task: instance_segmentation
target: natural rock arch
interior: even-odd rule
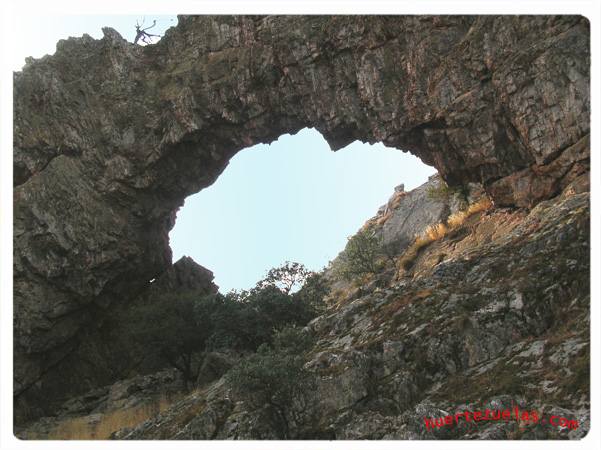
[[[211,184],[238,150],[309,126],[319,130],[335,151],[355,139],[409,150],[435,167],[449,184],[481,181],[498,204],[526,206],[557,193],[567,182],[588,169],[589,97],[589,26],[586,18],[575,16],[407,16],[203,17],[182,17],[157,45],[141,47],[128,43],[111,28],[100,41],[85,37],[58,42],[56,54],[27,64],[23,71],[14,75],[14,217],[15,393],[20,405],[41,403],[43,394],[52,399],[65,393],[50,389],[52,376],[78,370],[61,362],[77,347],[81,330],[95,324],[109,305],[127,300],[145,288],[148,281],[171,265],[168,237],[176,211],[186,196]]]

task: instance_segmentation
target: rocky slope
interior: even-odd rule
[[[104,29],[104,39],[78,38],[58,42],[56,55],[31,61],[14,78],[14,270],[15,402],[17,419],[36,416],[65,397],[83,392],[90,384],[76,382],[85,363],[74,356],[77,348],[97,345],[87,331],[119,304],[125,304],[148,289],[148,282],[171,267],[168,237],[176,212],[186,196],[213,183],[237,150],[309,127],[317,128],[335,150],[357,139],[410,151],[435,167],[451,186],[480,182],[498,205],[532,206],[557,194],[589,167],[589,26],[585,18],[574,16],[525,16],[289,17],[185,17],[156,45],[142,47],[126,42],[112,29]]]
[[[288,408],[289,437],[300,439],[540,439],[583,438],[590,426],[589,367],[589,196],[584,178],[555,199],[542,202],[530,212],[501,209],[478,213],[452,233],[429,245],[419,256],[413,268],[388,281],[384,271],[372,280],[333,294],[328,311],[310,323],[306,330],[317,335],[318,342],[304,357],[316,383]],[[191,395],[137,428],[116,433],[115,438],[141,439],[283,439],[282,425],[267,405],[258,409],[235,397],[223,379]],[[465,411],[512,409],[517,406],[521,411],[536,412],[544,422],[491,421],[478,423],[461,421],[458,426],[426,428],[424,418],[435,419]],[[562,417],[579,425],[554,427],[553,416]],[[402,215],[408,210],[400,206],[396,213]]]
[[[325,299],[329,308],[304,329],[316,338],[316,344],[303,356],[312,381],[286,409],[287,430],[269,405],[256,406],[237,396],[226,378],[204,380],[195,391],[134,426],[111,430],[113,439],[564,439],[580,439],[590,427],[589,363],[589,208],[588,175],[584,175],[570,185],[559,197],[539,203],[533,210],[490,208],[476,212],[446,234],[423,248],[408,271],[390,261],[376,275],[346,283],[330,275],[332,291]],[[397,224],[410,221],[419,229],[447,219],[458,201],[452,194],[442,198],[429,196],[441,181],[434,176],[427,184],[409,193],[399,190],[366,226],[378,233],[390,228],[393,241],[399,243],[396,262],[407,252],[405,229]],[[75,417],[87,423],[111,411],[97,389],[84,397],[67,401],[58,417],[42,420],[19,432],[23,437],[50,437]],[[465,412],[514,410],[537,413],[542,422],[505,420],[471,423],[461,420],[457,426],[425,427],[425,421]],[[124,404],[138,404],[148,399],[143,390],[134,389],[118,398]],[[104,388],[101,392],[123,392],[122,386],[141,382],[135,379]],[[470,196],[476,203],[483,194],[473,185]],[[157,392],[169,393],[170,383],[156,388]],[[561,417],[573,425],[553,426]]]

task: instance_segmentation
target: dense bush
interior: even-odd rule
[[[380,268],[378,262],[380,258],[384,255],[381,239],[372,230],[366,229],[360,231],[349,238],[346,246],[339,259],[339,265],[336,271],[338,275],[347,280],[350,280],[357,276],[368,274],[377,273]]]
[[[288,438],[289,428],[288,423],[289,407],[297,397],[312,381],[311,375],[303,366],[305,362],[304,353],[311,348],[314,342],[313,337],[307,332],[299,328],[287,327],[275,334],[271,345],[265,344],[261,345],[256,353],[241,362],[227,373],[226,379],[235,396],[256,408],[267,406],[271,407],[282,424],[284,432],[282,438]]]
[[[212,332],[209,317],[197,314],[196,307],[197,301],[202,297],[190,296],[172,296],[166,295],[155,299],[150,303],[134,310],[128,336],[146,352],[146,356],[157,356],[180,372],[184,383],[188,387],[196,378],[201,361],[199,361],[198,354],[206,351],[206,344]]]
[[[270,336],[274,331],[286,325],[293,325],[304,326],[316,315],[311,305],[307,302],[302,301],[298,296],[286,294],[273,286],[269,286],[264,288],[253,290],[244,301],[245,304],[258,314],[261,322],[260,328],[268,330]]]
[[[239,292],[233,291],[225,295],[220,294],[202,295],[198,294],[178,295],[164,295],[133,311],[129,329],[130,337],[147,355],[157,357],[178,370],[187,386],[195,381],[205,356],[209,351],[222,350],[255,351],[263,344],[271,343],[274,333],[286,326],[303,326],[316,316],[316,296],[320,296],[324,288],[304,269],[295,264],[294,269],[302,277],[311,279],[311,284],[307,290],[290,293],[298,279],[291,283],[287,277],[282,286],[275,271],[266,280],[262,280],[252,290]]]
[[[316,314],[322,313],[325,309],[324,298],[329,294],[330,290],[329,284],[322,273],[312,272],[306,279],[300,290],[293,295],[295,299],[303,304],[311,313]]]

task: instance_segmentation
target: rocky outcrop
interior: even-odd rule
[[[384,245],[394,245],[397,254],[410,245],[417,235],[422,234],[428,226],[445,221],[449,215],[458,211],[467,203],[471,190],[466,187],[465,194],[454,192],[446,187],[438,175],[432,175],[426,183],[409,192],[397,189],[386,205],[381,208],[377,215],[367,223],[376,225],[375,230],[380,237]],[[474,186],[474,193],[478,188]]]
[[[585,18],[574,16],[519,16],[295,17],[185,17],[156,45],[142,47],[126,42],[114,30],[106,28],[101,41],[86,36],[58,42],[56,55],[30,61],[14,78],[14,266],[15,392],[18,404],[42,405],[50,395],[57,397],[68,394],[69,382],[39,398],[35,385],[51,386],[51,380],[72,378],[82,364],[63,364],[79,345],[81,334],[97,324],[102,312],[142,294],[150,281],[172,264],[167,235],[186,196],[212,184],[238,150],[309,126],[318,129],[335,150],[355,140],[378,142],[416,154],[426,163],[434,165],[450,186],[480,181],[499,204],[528,205],[557,194],[570,181],[588,170],[589,96],[589,26]]]
[[[305,328],[318,339],[314,347],[305,354],[306,366],[315,381],[287,406],[288,438],[302,439],[581,439],[590,429],[590,396],[589,195],[585,176],[569,186],[560,197],[539,203],[532,211],[500,209],[477,213],[466,223],[424,249],[412,269],[397,280],[387,281],[382,271],[374,282],[363,283],[359,292],[331,293],[338,300]],[[258,408],[235,396],[224,378],[189,396],[139,426],[120,431],[112,436],[119,439],[284,439],[282,426],[267,405]],[[467,421],[463,415],[457,424],[427,426],[425,420],[435,421],[450,415],[488,411],[509,411],[512,420]],[[515,407],[520,411],[520,422],[513,417]],[[538,416],[536,424],[531,418],[533,410]]]
[[[149,281],[152,285],[146,295],[151,298],[163,294],[175,292],[189,292],[212,293],[217,292],[218,288],[213,282],[214,276],[211,271],[198,264],[191,258],[191,257],[185,256],[181,258],[171,267],[157,278]]]

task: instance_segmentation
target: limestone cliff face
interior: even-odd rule
[[[76,337],[116,302],[126,302],[147,288],[148,282],[172,264],[167,234],[185,197],[213,183],[238,150],[309,126],[319,130],[335,150],[355,140],[380,143],[411,152],[438,169],[442,177],[451,185],[480,181],[498,204],[529,206],[554,195],[589,167],[589,33],[587,20],[577,16],[495,17],[456,16],[366,17],[256,17],[185,17],[156,45],[142,47],[126,42],[111,28],[100,41],[85,37],[58,42],[56,55],[32,61],[14,77],[14,261],[15,391],[19,404],[39,406],[50,381],[79,369],[63,362],[75,350]]]

